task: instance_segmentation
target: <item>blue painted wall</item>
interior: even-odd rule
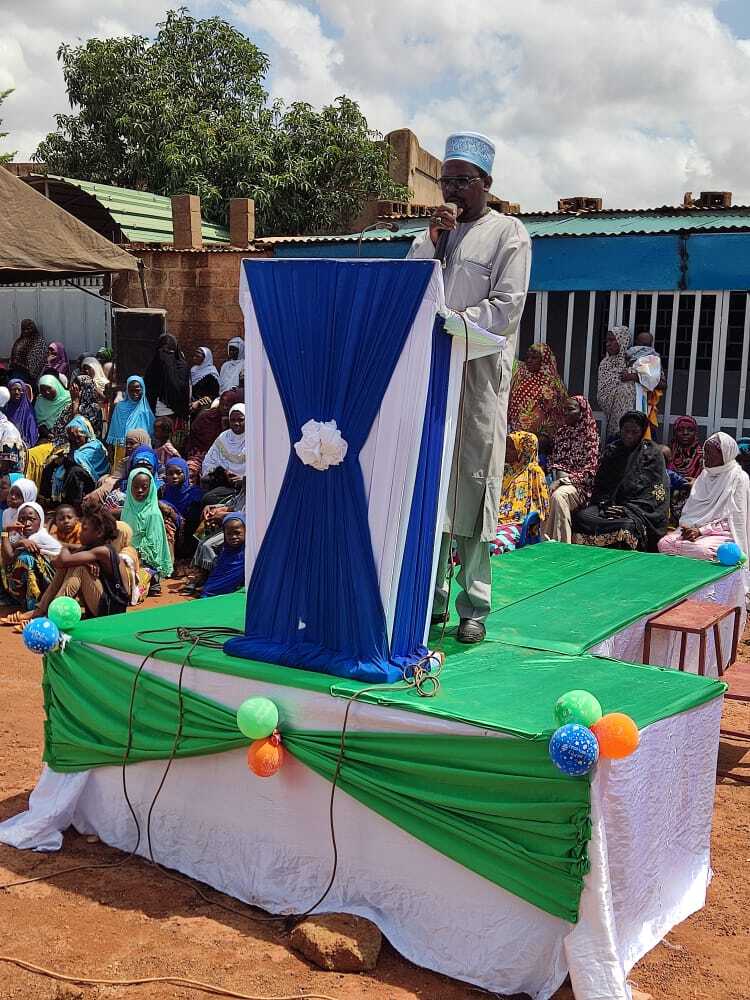
[[[678,290],[681,275],[680,239],[675,233],[651,236],[586,237],[560,237],[534,239],[530,286],[531,291],[622,290]],[[687,289],[750,289],[750,233],[719,233],[687,236]],[[356,258],[356,243],[347,243],[279,245],[275,250],[276,257]],[[409,241],[396,240],[388,242],[363,241],[361,257],[399,259],[405,257],[410,245]]]

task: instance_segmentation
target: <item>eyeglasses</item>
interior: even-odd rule
[[[457,175],[455,176],[440,176],[439,181],[442,188],[452,188],[456,190],[465,190],[474,181],[480,180],[480,177],[467,175]]]

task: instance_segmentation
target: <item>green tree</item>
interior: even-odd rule
[[[14,152],[4,153],[0,153],[0,164],[11,162],[16,154],[15,150]],[[0,107],[5,100],[13,91],[12,88],[0,93]],[[0,131],[0,140],[5,139],[10,133]],[[0,117],[0,125],[2,124],[2,120]]]
[[[204,215],[216,222],[225,222],[229,197],[254,197],[258,234],[330,232],[348,224],[369,197],[404,198],[405,190],[392,184],[387,170],[388,152],[380,137],[370,130],[356,103],[344,97],[318,112],[306,104],[270,102],[262,81],[269,68],[268,56],[222,18],[195,19],[184,9],[169,12],[153,40],[140,36],[91,40],[79,46],[62,45],[58,51],[73,114],[56,116],[57,129],[40,144],[34,158],[47,163],[50,172],[168,195],[185,192],[201,195]]]

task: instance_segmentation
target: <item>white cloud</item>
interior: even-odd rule
[[[344,92],[359,100],[372,126],[382,131],[409,126],[427,148],[439,155],[446,132],[463,127],[488,132],[498,143],[495,190],[529,208],[553,208],[559,195],[602,194],[607,206],[678,204],[684,190],[731,189],[736,201],[750,202],[746,165],[750,156],[750,42],[737,40],[716,17],[714,0],[526,0],[522,3],[490,3],[480,0],[254,0],[194,0],[194,11],[221,11],[272,55],[271,93],[320,105]],[[59,42],[99,33],[105,25],[84,0],[5,0],[4,32],[0,44],[0,87],[18,87],[3,109],[10,140],[25,156],[52,126],[52,113],[68,107],[55,54]],[[107,9],[107,28],[148,31],[170,4],[152,6],[144,0],[112,0]]]

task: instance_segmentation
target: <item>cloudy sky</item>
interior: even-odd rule
[[[439,155],[445,134],[460,127],[486,132],[497,142],[494,191],[530,209],[552,209],[560,195],[603,195],[606,207],[633,207],[680,203],[685,190],[732,189],[735,203],[750,203],[750,0],[506,0],[502,3],[472,0],[183,0],[196,15],[222,14],[272,56],[272,72],[266,84],[273,95],[320,105],[343,93],[358,99],[372,127],[384,132],[410,126],[425,147]],[[5,144],[27,159],[54,122],[52,114],[69,110],[56,54],[59,42],[133,32],[150,33],[161,12],[180,3],[157,0],[110,0],[105,6],[88,0],[0,0],[4,28],[0,37],[0,89],[16,88],[3,106]]]

